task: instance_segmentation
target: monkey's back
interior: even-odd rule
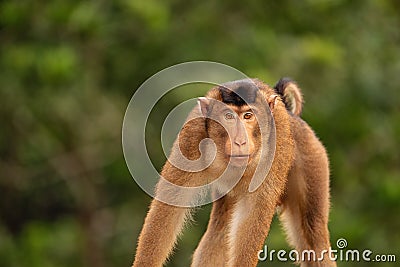
[[[298,116],[294,115],[290,118],[291,124],[291,129],[294,142],[294,155],[295,155],[292,166],[289,172],[286,192],[293,195],[297,194],[293,192],[300,193],[303,197],[303,203],[300,202],[296,204],[300,209],[305,209],[306,206],[313,206],[319,211],[318,217],[324,218],[328,216],[329,204],[329,198],[323,197],[329,195],[329,162],[326,150],[322,143],[308,124]],[[319,194],[309,194],[306,192],[319,192]]]

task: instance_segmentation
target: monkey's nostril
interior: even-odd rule
[[[234,143],[239,146],[242,146],[246,144],[247,143],[246,140],[235,140]]]

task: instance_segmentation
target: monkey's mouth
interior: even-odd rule
[[[250,157],[250,154],[244,154],[242,155],[227,155],[231,158],[233,158],[242,159],[240,158],[246,159]]]
[[[241,154],[239,155],[228,155],[230,164],[232,164],[234,166],[238,166],[238,167],[247,165],[247,164],[250,159],[251,154]]]

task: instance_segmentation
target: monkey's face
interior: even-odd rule
[[[232,166],[241,167],[248,165],[253,159],[257,151],[259,135],[260,132],[256,117],[257,109],[248,105],[238,106],[221,104],[221,105],[214,106],[212,113],[216,118],[210,121],[208,130],[210,139],[211,137],[217,146],[218,151],[217,155],[220,159],[227,163],[229,162]]]

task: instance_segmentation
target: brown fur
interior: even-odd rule
[[[234,267],[256,266],[258,261],[257,254],[264,244],[276,206],[281,205],[280,218],[284,225],[290,243],[300,252],[305,249],[313,249],[317,252],[330,247],[328,227],[329,199],[329,168],[328,159],[324,148],[311,129],[300,117],[302,99],[300,91],[296,84],[287,81],[274,89],[257,80],[253,80],[260,89],[260,94],[270,105],[275,122],[276,132],[276,150],[271,168],[266,178],[258,189],[252,193],[248,192],[248,187],[258,161],[257,156],[252,157],[239,183],[224,197],[214,202],[207,230],[200,242],[193,256],[192,267],[225,266]],[[162,266],[171,252],[184,223],[191,211],[187,208],[174,207],[153,199],[140,236],[133,266]],[[181,150],[183,155],[192,160],[200,158],[199,141],[207,137],[212,138],[216,144],[218,149],[216,160],[204,172],[188,173],[178,169],[167,161],[161,173],[164,177],[175,184],[189,186],[195,186],[205,184],[218,177],[226,167],[226,149],[228,145],[217,125],[200,118],[190,121],[190,117],[199,113],[200,109],[194,109],[189,117],[189,121],[183,128],[178,138],[179,144],[175,143],[170,157],[174,157],[174,151]],[[324,262],[303,262],[300,266],[336,266],[336,262],[331,262],[326,254]],[[173,194],[164,183],[160,182],[157,188],[157,194]],[[222,101],[217,88],[213,88],[206,97]],[[260,141],[254,135],[249,137],[255,149],[260,145]],[[249,125],[246,130],[255,129],[254,124]],[[174,197],[191,198],[187,195]],[[285,88],[290,88],[290,93],[285,92]],[[236,111],[240,112],[238,107],[232,107]]]

